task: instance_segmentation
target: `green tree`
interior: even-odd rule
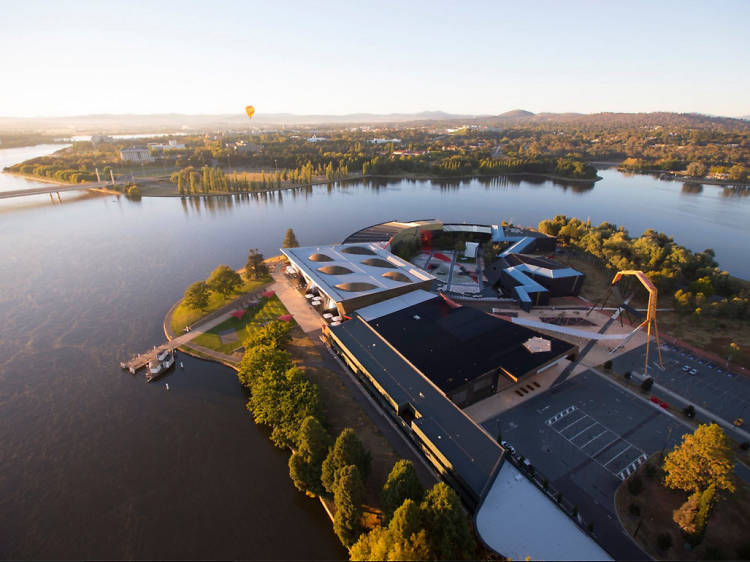
[[[238,374],[238,378],[243,385],[252,390],[254,381],[265,374],[274,374],[279,375],[290,369],[293,365],[291,355],[286,350],[275,345],[264,344],[260,344],[252,347],[247,347],[242,359],[241,358]]]
[[[320,495],[323,491],[321,480],[322,463],[327,455],[331,441],[331,437],[319,421],[314,416],[309,416],[304,419],[297,435],[296,444],[296,450],[289,459],[290,475],[295,486],[298,490]]]
[[[333,491],[336,510],[334,517],[334,531],[345,546],[349,547],[354,544],[362,532],[361,520],[362,516],[362,506],[365,496],[364,486],[358,468],[354,465],[348,465],[341,468]]]
[[[227,296],[233,292],[238,287],[242,285],[242,280],[239,274],[227,265],[219,265],[211,274],[207,282],[209,288],[221,294]]]
[[[339,470],[348,465],[355,465],[359,470],[359,474],[366,479],[370,471],[371,456],[352,428],[345,428],[338,436],[333,447],[329,452],[322,464],[321,481],[325,490],[333,493]]]
[[[305,378],[301,369],[292,367],[282,373],[267,371],[253,379],[250,384],[251,394],[246,408],[251,412],[256,423],[267,425],[271,428],[270,438],[275,447],[284,448],[293,446],[301,423],[308,416],[318,417],[321,413],[320,401],[317,386]]]
[[[263,254],[256,249],[251,249],[249,252],[247,261],[244,269],[245,275],[247,279],[261,279],[268,276],[268,268],[264,262]]]
[[[356,543],[353,544],[350,550],[350,561],[356,561],[367,562],[375,560],[380,560],[384,561],[394,559],[391,557],[392,545],[391,535],[387,527],[377,526],[369,532],[360,536]]]
[[[681,444],[677,446],[664,460],[665,483],[668,487],[685,491],[690,493],[701,492],[713,485],[719,490],[734,492],[735,488],[732,478],[732,473],[735,462],[734,457],[729,440],[721,428],[715,422],[708,425],[702,424],[691,434],[683,435]]]
[[[441,481],[428,491],[420,507],[431,550],[436,559],[444,560],[468,559],[474,554],[475,545],[470,532],[466,514],[455,491]]]
[[[424,488],[419,480],[414,466],[412,462],[403,459],[396,462],[390,473],[384,486],[381,492],[381,504],[387,519],[390,519],[397,508],[403,504],[405,500],[410,499],[420,503],[424,494]]]
[[[265,325],[253,331],[243,342],[246,350],[261,345],[272,346],[278,348],[284,348],[291,339],[291,324],[277,320],[272,320]]]
[[[294,232],[292,228],[288,228],[285,235],[282,246],[284,248],[294,248],[299,247],[299,243]]]
[[[197,281],[189,286],[185,292],[183,299],[184,304],[190,308],[202,310],[205,309],[208,304],[210,294],[208,286],[205,281]]]

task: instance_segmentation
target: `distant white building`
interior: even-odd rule
[[[385,144],[389,143],[400,144],[401,140],[396,138],[390,139],[381,138],[377,138],[375,139],[369,140],[368,142],[375,144]]]
[[[147,148],[137,147],[132,148],[125,148],[120,150],[120,157],[122,161],[129,161],[141,163],[144,162],[153,162],[154,159]]]
[[[149,150],[152,150],[158,152],[162,152],[172,150],[178,150],[185,149],[185,144],[179,143],[175,140],[169,140],[167,144],[159,143],[149,143],[148,146]]]
[[[317,137],[314,133],[313,136],[305,140],[308,142],[313,142],[311,143],[329,140],[327,138],[323,137]]]

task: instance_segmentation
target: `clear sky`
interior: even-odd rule
[[[452,113],[495,114],[520,107],[534,112],[675,111],[737,116],[750,114],[750,0],[676,1],[504,1],[436,0],[296,2],[281,0],[227,2],[223,0],[179,1],[56,0],[48,2],[21,0],[5,2],[0,19],[0,59],[2,63],[1,116],[36,116],[108,113],[233,113],[252,103],[261,112],[323,113],[448,111]]]

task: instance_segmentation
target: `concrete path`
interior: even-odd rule
[[[306,334],[318,331],[322,328],[323,321],[319,314],[308,304],[306,299],[290,284],[284,273],[278,272],[271,272],[274,282],[270,287],[277,295],[297,323]]]

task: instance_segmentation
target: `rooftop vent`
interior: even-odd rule
[[[411,279],[404,274],[396,271],[389,271],[382,274],[382,276],[392,280],[401,282],[406,283],[410,283]]]
[[[317,268],[318,271],[327,275],[345,275],[353,273],[350,269],[341,266],[335,265],[328,265]]]
[[[362,264],[374,267],[395,269],[398,267],[389,262],[380,258],[368,258],[361,261]]]
[[[532,337],[523,344],[529,352],[534,353],[538,353],[547,352],[551,351],[551,341],[547,339],[539,337]]]
[[[368,248],[360,246],[348,246],[350,247],[345,247],[341,249],[342,254],[343,253],[361,255],[376,255],[376,253]]]
[[[335,285],[335,287],[343,291],[352,292],[362,292],[371,290],[379,288],[377,286],[369,283],[361,282],[352,282],[348,283],[343,283]]]
[[[327,255],[320,253],[315,253],[311,255],[307,258],[311,261],[318,262],[327,262],[334,261],[332,258]]]

